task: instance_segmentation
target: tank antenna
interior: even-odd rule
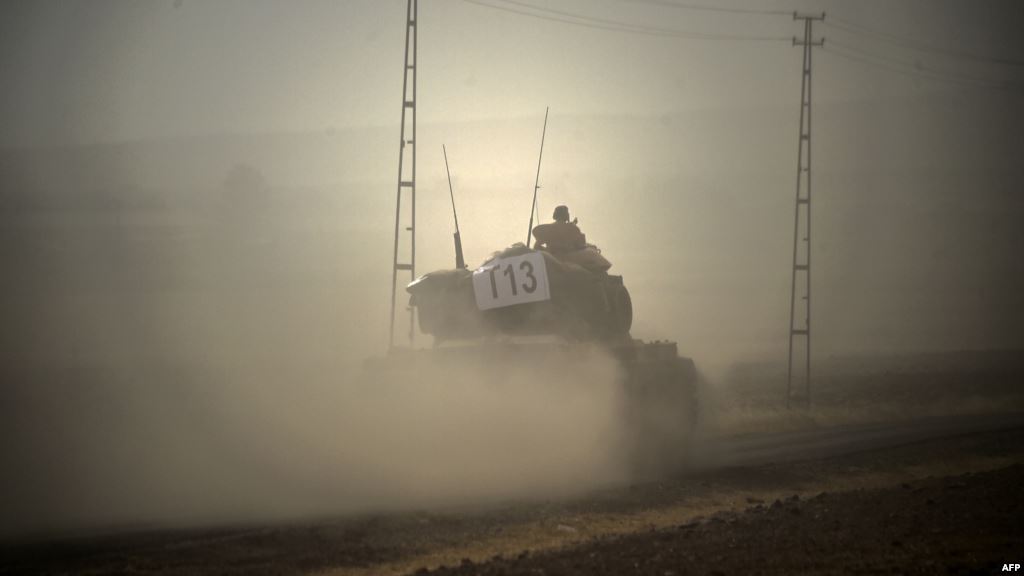
[[[454,239],[456,263],[456,268],[466,268],[463,252],[455,202],[454,197],[452,184],[445,145],[442,145],[443,150],[451,200],[452,204],[454,220],[456,230],[454,234]]]
[[[543,131],[539,157],[533,197],[533,200],[531,204],[531,212],[529,225],[526,242],[526,247],[529,248],[531,244],[531,240],[533,225],[534,213],[537,212],[537,198],[539,187],[539,178],[545,138],[546,134],[546,127],[548,116],[549,107],[546,107]],[[539,219],[539,211],[538,213],[538,221]]]

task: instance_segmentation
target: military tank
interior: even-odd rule
[[[436,343],[504,335],[555,335],[571,341],[599,341],[611,343],[628,338],[632,320],[632,303],[621,277],[607,274],[606,261],[593,245],[574,253],[555,254],[546,250],[531,249],[520,243],[495,253],[476,270],[460,269],[438,271],[423,275],[407,286],[411,306],[416,310],[421,330],[433,336]]]
[[[499,357],[501,362],[550,365],[549,378],[558,381],[560,358],[578,357],[581,350],[599,348],[617,360],[628,400],[623,412],[632,435],[628,448],[635,473],[650,477],[673,471],[682,464],[697,418],[697,372],[691,359],[680,356],[675,342],[662,341],[646,342],[630,337],[634,306],[621,276],[607,273],[612,265],[595,245],[584,243],[566,248],[546,237],[543,225],[533,229],[540,249],[518,243],[492,254],[474,271],[464,267],[427,273],[407,285],[411,306],[417,315],[421,331],[434,337],[434,348],[422,350],[394,349],[390,360],[414,367],[418,356],[429,355],[431,363],[450,361],[458,363],[470,353],[476,360]]]

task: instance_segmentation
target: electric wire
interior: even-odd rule
[[[924,70],[904,68],[890,64],[890,61],[878,59],[872,56],[866,56],[862,53],[850,52],[832,43],[821,48],[827,53],[851,61],[862,63],[875,68],[884,70],[912,78],[929,80],[966,87],[1022,94],[1020,87],[1011,85],[980,81],[971,78],[959,77],[946,74],[940,74]],[[899,63],[903,66],[913,66],[907,63]]]
[[[921,78],[935,80],[953,84],[987,88],[992,86],[984,85],[979,85],[973,82],[965,82],[949,78],[929,75],[916,72],[896,67],[855,54],[834,48],[830,46],[826,46],[822,48],[824,52],[855,62],[866,64],[870,66],[913,78]]]
[[[1020,86],[1008,81],[1001,81],[996,79],[949,72],[927,67],[917,62],[910,62],[864,50],[856,47],[832,40],[829,44],[841,50],[864,58],[911,68],[913,72],[936,77],[942,77],[961,82],[971,82],[981,85],[985,85],[993,87],[1019,88]]]
[[[675,2],[668,0],[619,0],[628,3],[647,4],[687,10],[714,12],[722,13],[756,15],[789,16],[794,12],[782,10],[721,7]]]
[[[494,2],[501,2],[512,6],[499,5],[477,0],[463,0],[464,2],[480,6],[544,20],[590,28],[662,37],[698,40],[763,42],[791,42],[791,37],[752,36],[691,32],[682,30],[641,25],[615,20],[592,17],[578,13],[552,9],[514,0],[490,0]]]
[[[636,24],[617,20],[588,16],[580,13],[544,7],[519,0],[462,0],[467,3],[538,19],[594,29],[660,37],[705,40],[772,42],[792,42],[792,37],[751,36],[694,32]],[[1017,92],[1024,88],[1015,83],[952,73],[925,67],[919,64],[866,51],[831,39],[824,50],[839,57],[911,77],[927,79],[965,86]],[[924,52],[932,52],[941,55],[1001,64],[1024,65],[1024,61],[953,51],[925,45],[893,35],[883,33],[831,15],[824,23],[849,33],[875,36],[892,44]],[[788,11],[715,7],[660,0],[621,0],[619,1],[669,6],[683,9],[704,10],[716,12],[773,16],[794,14]]]
[[[948,57],[985,63],[1020,67],[1024,67],[1024,60],[986,55],[965,51],[946,48],[916,41],[900,36],[879,31],[836,16],[831,15],[824,22],[824,26],[841,30],[849,34],[864,36],[883,41],[893,45],[921,52],[927,52]]]

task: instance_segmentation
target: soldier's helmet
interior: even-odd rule
[[[564,205],[560,205],[555,208],[552,218],[557,222],[568,222],[570,219],[570,215],[568,207]]]

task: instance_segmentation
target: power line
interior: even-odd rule
[[[900,74],[909,77],[930,79],[960,85],[968,85],[974,87],[989,87],[987,86],[980,86],[973,82],[967,83],[952,79],[919,73],[895,67],[867,58],[827,46],[823,50],[828,53],[848,60],[865,64],[877,68]]]
[[[468,3],[483,7],[547,21],[594,29],[659,37],[701,40],[775,42],[791,42],[792,38],[703,33],[635,24],[619,20],[594,17],[579,13],[540,6],[519,0],[462,0]],[[925,68],[921,65],[869,52],[832,40],[826,51],[845,59],[859,62],[904,75],[973,87],[1003,90],[1020,89],[1015,85],[984,78],[953,74],[933,69]],[[733,13],[745,13],[763,15],[793,15],[786,11],[712,7],[674,2],[669,0],[621,0],[621,1],[673,6],[678,8]],[[862,27],[866,34],[888,36],[910,47],[916,43]],[[839,20],[841,24],[833,26],[846,30],[860,25],[830,16],[825,22],[829,26],[829,20]],[[970,55],[988,60],[999,60],[1003,63],[1015,62],[1011,60]],[[913,47],[918,50],[927,51],[922,47]],[[505,5],[491,3],[497,2]]]
[[[688,10],[714,12],[736,14],[784,16],[789,16],[793,14],[793,11],[762,9],[734,8],[730,7],[721,7],[675,2],[668,0],[619,0],[623,2],[655,5]]]
[[[909,70],[895,66],[854,53],[828,46],[824,46],[824,51],[830,54],[849,61],[856,62],[911,78],[930,80],[948,84],[971,88],[990,90],[1013,93],[1018,93],[1013,87],[991,83],[984,83],[956,77]]]
[[[966,84],[981,87],[1000,89],[1019,89],[1021,86],[1008,82],[1002,82],[988,78],[951,73],[924,67],[920,65],[862,50],[833,40],[829,42],[830,47],[840,48],[832,52],[852,59],[856,59],[898,72],[925,78],[948,81],[955,83]],[[911,69],[894,69],[886,64],[893,64]]]
[[[602,30],[641,34],[664,37],[668,34],[647,32],[618,26],[601,25],[562,18],[533,13],[508,7],[488,4],[477,0],[463,0],[464,2],[475,5],[543,20]]]
[[[948,57],[985,63],[1024,67],[1024,60],[986,55],[970,52],[951,49],[919,42],[900,36],[879,31],[839,17],[830,16],[829,21],[825,22],[826,26],[842,30],[846,33],[865,36],[884,41],[893,45],[922,52],[928,52]]]
[[[617,31],[691,39],[722,40],[751,41],[787,41],[787,38],[717,34],[684,31],[675,29],[654,27],[630,23],[619,20],[606,19],[589,16],[583,14],[548,8],[516,0],[490,0],[494,2],[500,2],[517,6],[535,11],[554,15],[554,17],[548,17],[543,15],[496,5],[487,4],[478,0],[465,0],[465,1],[482,6],[509,11],[515,13],[542,19],[553,19],[560,22]]]
[[[480,0],[462,0],[465,2],[479,6],[503,11],[539,19],[595,29],[662,37],[699,40],[766,42],[790,42],[791,38],[777,37],[702,33],[640,25],[617,20],[603,19],[566,11],[552,9],[514,0],[490,0],[494,2],[501,2],[528,9],[532,11],[506,6],[487,3]]]

